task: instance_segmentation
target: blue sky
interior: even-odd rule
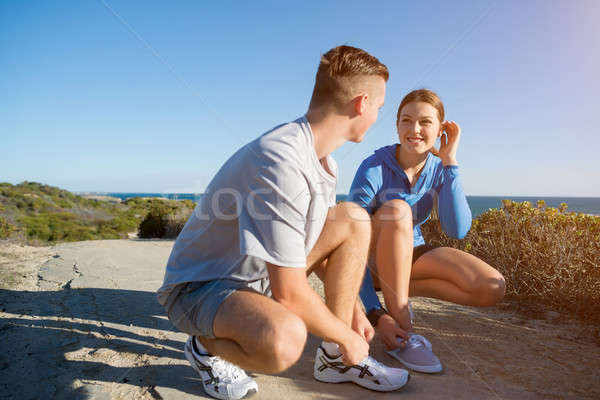
[[[361,144],[347,144],[333,153],[339,165],[338,193],[347,192],[358,164],[378,147],[396,142],[394,114],[402,97],[413,88],[426,87],[436,91],[444,101],[448,118],[458,121],[464,131],[458,155],[466,193],[472,195],[600,196],[598,115],[600,108],[600,2],[593,0],[559,0],[420,2],[396,1],[308,1],[291,3],[278,1],[235,2],[82,0],[78,1],[0,1],[0,182],[36,181],[74,191],[137,192],[201,192],[220,166],[235,150],[277,124],[299,118],[307,108],[320,55],[336,45],[347,44],[363,48],[379,58],[390,70],[386,101],[378,120]]]

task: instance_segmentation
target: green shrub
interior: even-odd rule
[[[193,206],[192,208],[183,208],[176,211],[175,213],[169,214],[166,216],[165,227],[165,238],[176,238],[182,230],[185,224],[189,218],[193,210]]]
[[[5,219],[15,225],[3,223],[1,234],[6,235],[13,231],[20,232],[19,239],[34,244],[43,244],[59,242],[98,239],[111,239],[126,238],[128,233],[139,230],[142,237],[176,237],[195,205],[191,200],[175,201],[155,199],[135,198],[119,203],[113,203],[88,199],[58,188],[34,182],[24,182],[17,185],[6,183],[0,183],[0,211]],[[140,228],[140,223],[147,215],[147,220]]]
[[[168,201],[154,200],[149,211],[139,226],[138,235],[141,238],[175,238],[181,231],[187,220],[191,214],[195,205],[190,201]]]
[[[5,239],[11,236],[11,234],[15,231],[15,227],[7,220],[3,217],[0,216],[0,239]]]
[[[170,211],[168,208],[160,204],[154,204],[139,226],[138,233],[139,238],[161,238],[165,236],[166,230],[166,223],[167,215]]]
[[[549,306],[557,310],[569,313],[585,320],[600,322],[600,217],[577,213],[566,212],[568,206],[563,203],[560,208],[545,207],[544,201],[538,201],[536,208],[528,202],[518,203],[504,199],[502,209],[491,209],[474,219],[471,230],[463,240],[450,239],[441,231],[438,220],[432,219],[422,226],[422,231],[428,243],[437,245],[454,247],[470,253],[480,258],[500,271],[506,279],[508,297],[524,303]]]

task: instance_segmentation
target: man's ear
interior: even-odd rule
[[[368,99],[369,101],[368,94],[365,93],[355,97],[354,102],[355,113],[358,115],[362,115],[366,110]]]

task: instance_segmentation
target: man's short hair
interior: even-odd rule
[[[389,75],[388,68],[375,57],[363,50],[358,48],[343,45],[334,48],[322,55],[316,76],[314,88],[310,104],[310,108],[317,108],[329,103],[337,108],[345,104],[357,95],[357,91],[360,90],[357,77],[372,76],[379,76],[387,82]]]

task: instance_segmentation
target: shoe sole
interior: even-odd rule
[[[386,352],[388,355],[402,363],[406,367],[414,371],[424,373],[437,373],[442,372],[443,368],[441,364],[430,366],[418,365],[407,362],[398,357],[391,352]]]
[[[196,361],[186,341],[186,345],[184,347],[184,354],[186,358],[194,370],[199,374],[202,381],[203,388],[206,393],[211,396],[218,399],[223,400],[238,400],[249,397],[253,395],[258,392],[258,387],[253,387],[249,388],[243,396],[239,397],[229,397],[229,396],[216,391],[212,390],[204,384],[204,380],[200,371],[196,365]]]
[[[347,376],[336,371],[336,372],[329,374],[322,374],[320,377],[313,373],[313,377],[317,380],[324,383],[340,383],[351,382],[357,385],[374,391],[381,392],[389,392],[401,389],[409,382],[410,378],[410,374],[406,374],[406,380],[402,384],[394,386],[383,387],[379,385],[372,381],[366,380],[362,380],[358,382],[351,377]]]

